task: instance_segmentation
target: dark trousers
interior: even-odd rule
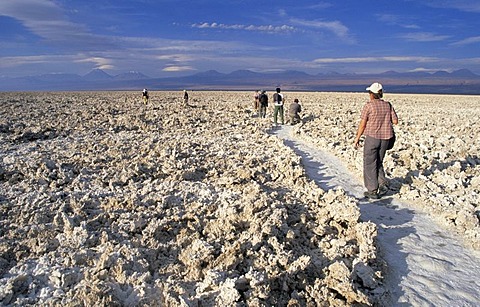
[[[364,144],[363,164],[364,184],[368,191],[374,191],[378,189],[379,185],[387,184],[387,179],[384,172],[383,161],[387,150],[388,140],[384,140],[376,139],[372,137],[366,136]]]
[[[266,105],[262,105],[260,106],[259,117],[264,118],[266,117],[267,106]]]

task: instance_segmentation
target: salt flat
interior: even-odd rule
[[[65,305],[94,304],[193,306],[230,305],[384,305],[396,298],[414,303],[402,285],[400,293],[392,293],[392,276],[377,245],[377,235],[385,229],[377,220],[365,221],[363,205],[352,192],[324,187],[309,176],[301,158],[279,138],[269,135],[272,121],[257,118],[252,111],[253,92],[192,92],[189,106],[183,105],[181,92],[152,92],[150,104],[142,105],[140,92],[58,92],[54,93],[0,93],[1,112],[0,132],[0,198],[1,209],[0,274],[0,299],[3,304]],[[393,180],[396,193],[388,197],[407,201],[443,226],[458,234],[455,238],[468,248],[478,248],[478,183],[480,162],[478,158],[478,101],[477,97],[388,95],[397,109],[401,123],[397,130],[399,141],[387,160],[387,171]],[[327,93],[286,93],[287,103],[297,97],[304,107],[304,124],[295,128],[295,137],[336,156],[358,178],[361,156],[351,146],[365,94]],[[456,123],[446,128],[444,122]]]
[[[388,294],[381,304],[388,306],[400,306],[404,304],[416,306],[446,306],[453,303],[460,306],[475,306],[478,302],[477,294],[480,289],[480,284],[476,278],[480,273],[480,252],[465,244],[459,234],[453,234],[425,212],[411,204],[403,202],[400,197],[385,197],[380,200],[370,200],[362,198],[364,189],[359,179],[351,173],[338,158],[299,139],[294,127],[285,126],[272,130],[278,136],[302,158],[302,162],[309,177],[325,190],[336,189],[343,189],[349,194],[358,198],[361,211],[360,220],[374,222],[378,228],[377,240],[380,258],[386,262],[385,283]]]
[[[480,114],[480,98],[475,96],[387,94],[384,98],[392,103],[401,119],[395,128],[398,139],[394,149],[387,154],[385,162],[386,171],[392,180],[391,184],[398,197],[426,211],[447,227],[461,235],[468,243],[477,249],[480,247],[479,207],[480,195],[480,159],[478,155],[480,147],[480,123],[476,119]],[[318,93],[315,97],[296,95],[303,98],[307,110],[305,116],[308,120],[297,132],[298,136],[339,157],[355,175],[362,178],[362,150],[356,150],[351,146],[359,120],[361,108],[368,98],[366,93]]]

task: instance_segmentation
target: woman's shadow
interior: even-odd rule
[[[311,179],[321,188],[326,191],[340,187],[350,196],[355,197],[358,201],[361,214],[360,219],[363,222],[371,222],[377,225],[378,234],[377,237],[377,247],[381,265],[385,275],[384,286],[386,291],[382,301],[386,301],[384,306],[406,306],[410,304],[397,303],[404,294],[401,282],[409,273],[409,269],[407,263],[407,258],[408,254],[403,251],[402,243],[402,239],[416,233],[416,230],[411,223],[414,217],[414,211],[406,208],[402,208],[401,203],[388,195],[378,200],[371,200],[359,197],[363,192],[363,186],[357,182],[353,176],[340,176],[343,178],[335,178],[336,176],[331,174],[339,174],[347,170],[341,169],[331,169],[336,167],[328,162],[318,161],[322,156],[320,149],[316,153],[311,151],[316,149],[309,146],[307,151],[305,146],[300,146],[299,141],[289,138],[283,138],[284,144],[289,147],[298,155],[302,158],[302,165],[304,166],[307,176]],[[278,135],[278,130],[273,132]]]
[[[359,206],[361,213],[360,219],[364,222],[368,221],[377,225],[377,249],[379,257],[385,262],[383,270],[385,274],[384,284],[387,291],[385,300],[390,302],[389,306],[410,306],[410,304],[404,303],[399,303],[399,299],[404,295],[402,284],[402,280],[409,274],[410,270],[407,263],[408,254],[404,252],[402,241],[403,238],[413,235],[417,232],[415,228],[411,223],[414,217],[414,211],[406,208],[400,208],[397,200],[391,197],[387,197],[379,200],[363,200],[359,201]]]

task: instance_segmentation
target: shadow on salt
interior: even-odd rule
[[[386,272],[385,285],[388,290],[388,301],[398,303],[405,294],[401,285],[404,278],[409,275],[410,270],[406,260],[408,255],[405,251],[401,242],[404,237],[415,236],[416,230],[411,223],[414,218],[414,211],[406,208],[400,208],[396,200],[389,195],[381,199],[372,201],[363,198],[364,187],[353,177],[342,163],[335,157],[303,142],[291,136],[292,127],[284,126],[283,128],[271,130],[270,133],[282,139],[285,145],[291,148],[296,154],[302,158],[302,164],[308,177],[324,190],[342,188],[346,194],[357,199],[361,214],[360,221],[371,221],[377,225],[378,233],[378,249],[379,255],[384,261]]]

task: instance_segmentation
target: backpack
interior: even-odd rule
[[[282,95],[278,94],[280,93],[275,93],[274,96],[274,101],[277,101],[275,102],[281,103],[282,101]]]
[[[260,102],[262,106],[268,106],[268,96],[265,94],[261,94],[259,98]]]

